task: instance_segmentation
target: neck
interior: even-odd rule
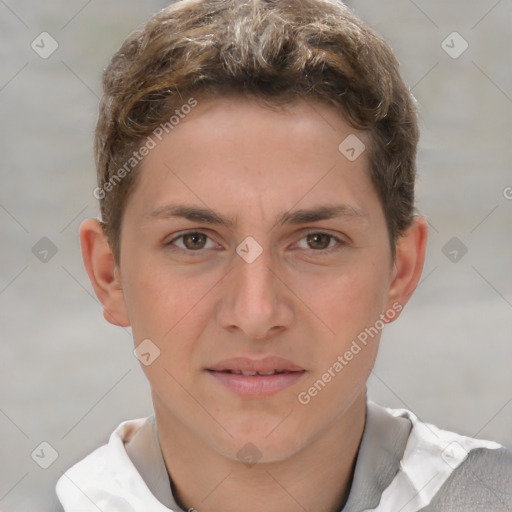
[[[161,404],[154,398],[160,442],[165,463],[174,485],[173,493],[178,504],[185,510],[195,509],[199,512],[212,512],[220,510],[224,512],[255,512],[259,511],[302,512],[309,510],[320,512],[336,512],[343,507],[349,492],[356,458],[364,427],[366,412],[366,397],[364,392],[321,435],[307,443],[296,453],[284,460],[267,463],[259,463],[249,466],[239,461],[224,457],[176,419],[161,408]]]

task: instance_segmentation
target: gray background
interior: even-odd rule
[[[102,69],[127,34],[166,3],[161,1],[100,0],[47,2],[0,0],[1,65],[0,70],[1,161],[0,220],[2,235],[0,262],[0,511],[51,511],[55,481],[68,467],[107,440],[109,434],[122,421],[152,413],[148,386],[133,354],[130,332],[107,324],[82,266],[78,236],[80,220],[97,215],[97,203],[91,194],[95,184],[92,147]],[[512,115],[511,1],[354,0],[350,5],[391,42],[401,63],[403,74],[420,104],[422,131],[419,159],[418,207],[430,222],[429,246],[422,282],[399,320],[385,329],[378,361],[369,384],[371,398],[387,406],[409,408],[425,421],[472,436],[493,439],[512,446],[512,270],[512,199],[512,189],[510,124]],[[455,30],[469,43],[469,48],[455,60],[444,51],[441,43]],[[44,440],[58,452],[58,459],[45,471],[30,456]],[[42,31],[48,31],[60,46],[45,60],[30,45]],[[44,263],[33,252],[33,247],[46,236],[58,251]],[[450,261],[448,241],[457,236],[458,261]],[[462,39],[447,38],[453,53],[461,49]],[[49,462],[50,449],[37,462]],[[468,251],[461,257],[462,243]]]

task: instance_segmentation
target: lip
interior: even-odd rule
[[[270,396],[280,392],[297,382],[306,372],[305,370],[271,375],[267,376],[246,376],[239,374],[234,374],[217,371],[208,370],[208,373],[219,382],[235,393],[241,396],[255,398]]]
[[[244,357],[238,357],[222,361],[206,369],[207,372],[218,382],[240,396],[254,398],[270,396],[282,391],[295,383],[305,375],[306,370],[286,359],[275,356],[268,356],[261,359],[256,359]],[[249,376],[240,374],[229,373],[229,371],[235,371],[268,372],[275,370],[283,372],[270,375],[253,375]]]
[[[304,371],[304,369],[288,360],[278,356],[267,356],[261,359],[257,359],[246,357],[238,357],[227,359],[208,367],[207,370],[212,370],[218,372],[231,370],[238,371],[247,371],[268,372],[274,370],[283,370],[289,372],[295,372]]]

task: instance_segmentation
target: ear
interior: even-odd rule
[[[87,219],[80,225],[80,237],[83,261],[93,288],[104,309],[103,313],[106,320],[115,325],[125,327],[130,325],[119,270],[115,263],[114,256],[99,221],[95,219]]]
[[[409,300],[417,286],[423,270],[424,263],[427,244],[428,224],[425,218],[420,216],[415,216],[412,224],[398,240],[396,248],[396,257],[388,291],[387,307],[391,309],[393,304],[399,303],[403,309]]]

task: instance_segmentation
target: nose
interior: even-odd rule
[[[256,260],[249,263],[235,254],[234,268],[228,275],[217,310],[217,320],[222,327],[233,332],[239,331],[249,339],[264,341],[274,336],[289,327],[293,319],[292,294],[283,281],[272,268],[272,263],[267,250],[263,252]]]

